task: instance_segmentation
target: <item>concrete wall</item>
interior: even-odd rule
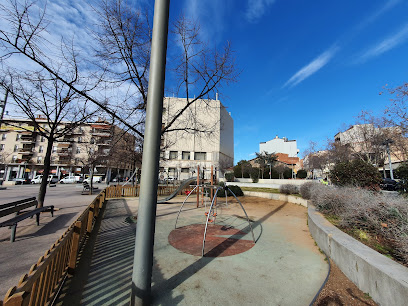
[[[277,194],[261,192],[243,191],[244,195],[247,196],[251,196],[264,198],[289,202],[307,207],[308,203],[307,204],[308,201],[302,198],[294,196],[281,194]]]
[[[300,180],[278,179],[259,179],[258,183],[252,183],[252,179],[239,178],[238,180],[236,177],[235,182],[227,182],[227,184],[231,185],[235,185],[243,187],[274,188],[280,188],[280,186],[286,184],[290,184],[300,186],[305,183],[311,181],[309,180]]]
[[[308,210],[308,220],[309,230],[312,236],[318,245],[336,264],[349,279],[359,287],[362,291],[370,294],[374,301],[381,305],[408,305],[408,269],[366,246],[339,230],[324,218],[321,214],[317,212],[313,206],[309,205]]]

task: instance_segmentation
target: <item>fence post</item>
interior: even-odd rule
[[[93,202],[90,206],[88,213],[88,218],[87,229],[87,233],[90,234],[92,230],[92,226],[94,214],[94,209],[95,205]]]
[[[30,295],[26,292],[19,292],[15,294],[14,294],[11,296],[5,301],[4,302],[4,306],[13,306],[28,305],[28,301],[27,299],[29,296]]]
[[[72,242],[70,257],[68,267],[68,273],[73,276],[76,263],[79,245],[79,241],[82,223],[81,221],[76,221],[75,224],[73,231],[73,235]]]

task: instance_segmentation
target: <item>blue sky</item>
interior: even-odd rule
[[[233,116],[235,128],[235,163],[242,159],[251,159],[259,149],[259,143],[279,136],[297,140],[301,156],[311,140],[324,146],[326,139],[331,138],[346,124],[353,124],[357,115],[363,110],[370,110],[379,115],[389,103],[390,95],[379,95],[384,86],[394,87],[408,81],[408,17],[408,1],[398,0],[380,1],[322,0],[310,1],[288,0],[172,0],[170,17],[173,22],[181,12],[201,23],[201,37],[212,47],[221,48],[226,41],[230,41],[235,52],[237,67],[241,72],[238,83],[223,89],[221,99]],[[94,3],[98,1],[62,0],[48,1],[47,11],[52,20],[59,22],[50,24],[49,39],[58,45],[59,35],[69,38],[74,37],[79,49],[91,52],[87,34],[96,22],[95,16],[87,3]],[[127,0],[136,4],[141,1],[153,6],[153,1]]]
[[[363,110],[370,110],[379,115],[389,103],[390,95],[379,95],[385,85],[394,87],[408,81],[408,17],[408,1],[333,1],[263,0],[215,1],[200,1],[172,2],[172,15],[183,9],[186,13],[198,19],[211,43],[219,47],[226,39],[230,41],[235,52],[238,66],[242,71],[239,82],[223,90],[223,102],[232,113],[235,127],[235,161],[253,158],[254,152],[259,152],[259,142],[270,140],[276,136],[297,139],[301,157],[311,140],[323,145],[345,125],[354,123],[358,114]]]

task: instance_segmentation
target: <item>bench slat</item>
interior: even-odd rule
[[[25,199],[12,202],[4,204],[0,204],[0,210],[10,207],[15,206],[22,203],[29,202],[36,200],[36,197],[32,197]]]
[[[17,216],[4,222],[0,223],[0,227],[11,226],[25,219],[35,215],[44,211],[47,211],[53,209],[54,206],[43,206],[45,207],[38,208],[31,211],[28,211],[23,214]]]
[[[33,206],[37,206],[38,204],[37,200],[35,200],[33,201],[21,204],[17,206],[6,208],[2,210],[0,210],[0,217],[3,217],[11,214],[16,213],[22,210]]]

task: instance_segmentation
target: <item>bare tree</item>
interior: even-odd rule
[[[40,9],[29,1],[8,0],[7,4],[0,5],[0,13],[11,26],[6,30],[0,29],[0,47],[4,54],[1,58],[3,66],[7,64],[6,60],[16,54],[21,54],[44,69],[55,78],[67,86],[75,93],[92,102],[127,128],[143,138],[144,134],[144,120],[148,86],[147,77],[149,66],[151,31],[149,27],[149,11],[133,10],[121,0],[105,0],[96,9],[99,19],[99,27],[95,34],[97,45],[98,62],[93,64],[99,69],[79,81],[81,67],[78,54],[73,46],[63,45],[59,57],[64,69],[53,64],[54,55],[47,54],[45,30],[50,22],[46,20],[45,8]],[[208,48],[199,38],[199,26],[183,16],[174,24],[174,34],[178,37],[175,46],[180,46],[181,54],[169,62],[176,63],[173,69],[176,82],[176,92],[187,97],[186,103],[162,129],[162,133],[181,129],[188,132],[208,131],[208,126],[197,124],[174,127],[174,123],[196,102],[213,97],[223,86],[236,81],[238,74],[235,67],[233,53],[229,44],[222,49]],[[95,90],[103,77],[107,84],[127,87],[126,96],[118,104],[122,106],[121,112],[115,112],[115,107],[109,99],[101,99]],[[65,49],[71,50],[67,56]]]
[[[68,86],[46,71],[41,71],[21,73],[10,70],[8,74],[4,76],[0,79],[0,85],[9,91],[12,99],[9,104],[13,105],[22,111],[31,121],[36,131],[48,140],[44,164],[43,176],[38,195],[38,206],[42,208],[46,192],[48,176],[50,172],[51,156],[54,143],[64,139],[69,135],[82,123],[90,118],[97,110],[91,111],[83,97],[79,95]],[[69,123],[64,121],[69,120]]]

